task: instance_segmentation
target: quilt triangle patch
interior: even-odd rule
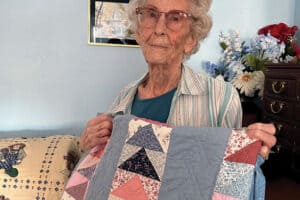
[[[90,180],[95,170],[96,166],[97,165],[93,165],[93,166],[86,168],[79,169],[78,172],[82,175],[86,177]]]
[[[129,144],[130,144],[146,148],[151,150],[163,152],[163,150],[153,131],[152,125],[150,124],[142,127],[139,127],[137,131],[127,142]]]
[[[136,175],[118,188],[113,191],[112,191],[110,196],[115,195],[113,196],[119,197],[124,200],[148,200],[148,197],[141,182],[140,178]]]
[[[74,171],[72,175],[72,181],[68,181],[67,186],[66,184],[66,188],[69,188],[74,187],[80,184],[86,183],[90,180],[89,179],[76,171]]]
[[[160,126],[153,124],[153,126],[152,126],[154,134],[157,138],[160,143],[161,147],[162,147],[164,152],[167,153],[168,151],[170,140],[173,128],[165,126]]]
[[[165,166],[166,160],[166,154],[159,152],[146,149],[146,154],[147,152],[148,157],[152,164],[155,169],[156,172],[160,178],[161,181],[163,174]]]
[[[88,183],[87,181],[86,183],[80,184],[76,186],[65,189],[68,194],[76,199],[83,199],[85,194]]]
[[[257,155],[259,152],[261,146],[261,142],[260,141],[256,141],[256,142],[250,144],[243,148],[231,155],[225,158],[226,161],[236,162],[240,163],[244,163],[248,164],[255,165],[257,159]]]
[[[93,165],[97,165],[99,162],[100,158],[95,157],[90,155],[87,155],[85,159],[81,162],[80,162],[78,167],[77,169],[87,168],[93,166]]]
[[[148,157],[144,148],[143,148],[119,166],[120,170],[121,169],[139,174],[144,176],[147,177],[160,181],[159,177],[156,172],[156,171]]]
[[[128,144],[124,144],[124,146],[121,153],[118,163],[118,165],[119,165],[125,161],[140,150],[142,148],[140,147]]]

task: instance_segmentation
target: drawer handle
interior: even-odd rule
[[[282,124],[278,124],[276,123],[274,124],[276,128],[278,133],[280,132],[283,127],[283,125]]]
[[[275,137],[276,136],[278,136],[281,131],[283,127],[283,125],[279,123],[273,122],[275,121],[270,121],[270,123],[273,123],[276,129]]]
[[[272,84],[272,89],[275,94],[279,94],[283,92],[287,83],[288,82],[283,81],[277,82],[279,81],[273,81]]]
[[[285,104],[283,102],[279,102],[278,105],[279,104],[277,111],[275,108],[274,108],[277,103],[278,102],[274,101],[272,101],[270,105],[270,110],[271,108],[272,113],[277,114],[281,112]]]
[[[281,144],[280,146],[279,144],[275,146],[275,153],[279,153],[281,149]]]

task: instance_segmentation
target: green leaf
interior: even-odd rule
[[[295,51],[293,47],[289,45],[287,45],[285,49],[287,55],[294,56],[296,55]]]
[[[261,70],[264,71],[265,69],[265,65],[269,63],[270,63],[268,59],[264,59],[257,57],[259,56],[253,55],[248,55],[244,57],[246,58],[245,59],[247,64],[253,71],[257,71]]]
[[[223,50],[224,50],[228,47],[224,42],[220,42],[220,45]]]

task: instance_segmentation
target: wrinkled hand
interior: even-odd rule
[[[247,134],[251,137],[261,140],[263,143],[262,147],[260,151],[261,156],[266,160],[268,157],[271,149],[276,143],[276,137],[274,136],[276,132],[276,129],[274,125],[272,124],[259,123],[255,123],[250,125],[247,127]]]
[[[111,115],[107,114],[102,114],[89,120],[85,129],[80,138],[80,147],[83,152],[100,144],[104,144],[107,143],[112,131],[112,125],[113,127],[112,119]]]

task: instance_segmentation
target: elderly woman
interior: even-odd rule
[[[106,143],[112,131],[112,118],[116,113],[121,112],[170,124],[174,126],[217,127],[241,128],[242,112],[239,96],[236,90],[228,83],[210,78],[204,75],[195,73],[192,69],[183,64],[184,60],[197,51],[201,42],[207,35],[211,28],[212,23],[208,13],[211,4],[211,0],[131,0],[129,4],[129,17],[136,39],[142,50],[145,59],[148,65],[148,73],[138,80],[126,86],[115,100],[107,114],[103,114],[93,118],[89,121],[85,130],[81,137],[80,145],[83,151],[100,144]],[[247,127],[247,134],[262,140],[264,144],[261,150],[261,156],[266,157],[271,147],[275,144],[276,140],[274,136],[275,130],[274,126],[270,124],[255,123]]]

